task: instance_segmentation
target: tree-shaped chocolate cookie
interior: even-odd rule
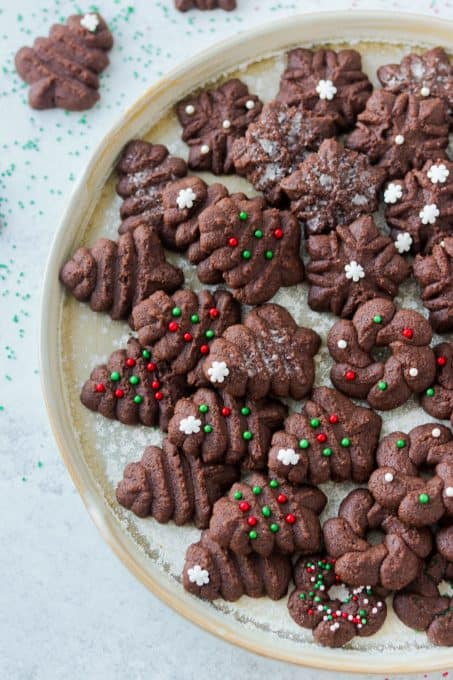
[[[396,240],[396,245],[406,251],[429,253],[435,243],[439,243],[447,236],[452,234],[453,206],[453,162],[439,158],[435,161],[428,160],[421,169],[408,172],[402,180],[395,180],[389,183],[384,191],[385,217],[387,222],[391,228],[392,235]]]
[[[199,459],[185,456],[166,439],[161,447],[153,446],[146,448],[140,461],[128,464],[116,489],[116,497],[119,503],[142,518],[151,516],[162,524],[172,520],[179,526],[193,521],[198,528],[203,529],[207,527],[211,516],[213,504],[237,478],[238,474],[236,467],[223,465],[206,465]]]
[[[360,483],[366,482],[375,465],[375,453],[378,443],[381,426],[381,418],[372,410],[358,406],[335,390],[325,387],[314,388],[310,401],[305,402],[302,412],[290,415],[285,421],[284,430],[277,432],[273,435],[268,462],[270,472],[279,478],[297,484],[307,482],[314,484],[320,484],[332,480],[339,482],[350,480]]]
[[[186,454],[199,457],[206,463],[240,464],[242,468],[259,470],[266,467],[269,447],[271,442],[272,434],[282,426],[287,410],[283,404],[275,400],[261,400],[256,402],[245,399],[237,399],[223,392],[218,392],[208,388],[200,388],[195,394],[180,400],[176,405],[174,415],[169,424],[167,437]]]
[[[274,600],[278,600],[286,594],[291,577],[292,569],[291,560],[289,556],[276,553],[263,557],[255,553],[247,555],[238,555],[222,547],[212,539],[209,531],[204,531],[199,541],[190,545],[186,553],[182,577],[184,588],[189,592],[203,599],[210,600],[221,598],[228,601],[235,601],[244,595],[257,598],[265,595]]]
[[[161,290],[133,308],[130,322],[133,329],[137,331],[139,340],[143,345],[152,346],[155,360],[167,362],[175,374],[187,377],[189,384],[195,385],[206,384],[206,379],[201,371],[202,360],[209,354],[211,342],[230,326],[240,322],[240,308],[229,292],[222,290],[213,291],[203,290],[198,293],[190,290],[179,290],[171,297]]]
[[[379,202],[379,191],[385,178],[385,172],[382,168],[372,167],[365,155],[346,149],[334,139],[324,140],[317,152],[308,156],[293,173],[281,182],[281,187],[290,199],[292,213],[304,223],[306,235],[325,233],[339,225],[349,224],[362,214],[368,214],[377,210]]]
[[[202,364],[202,369],[206,378],[213,386],[237,397],[245,396],[256,401],[268,395],[276,397],[291,397],[295,399],[301,399],[309,393],[313,384],[315,371],[313,358],[320,346],[320,338],[315,331],[297,325],[293,318],[285,308],[275,304],[268,304],[254,308],[245,318],[242,324],[231,326],[223,333],[222,337],[215,339],[211,346],[211,350]]]
[[[425,411],[436,418],[444,420],[450,420],[453,426],[453,342],[443,342],[434,347],[434,351],[436,358],[437,371],[433,383],[425,391],[421,398],[421,404]]]
[[[281,204],[285,196],[280,187],[281,180],[290,174],[297,165],[303,161],[309,151],[317,150],[323,139],[335,136],[335,126],[332,117],[307,111],[298,106],[289,106],[276,100],[265,105],[258,119],[250,124],[244,136],[234,142],[232,154],[236,172],[246,177],[258,191],[262,191],[267,201],[275,206]]]
[[[116,242],[105,238],[99,238],[91,248],[83,247],[79,248],[60,270],[60,280],[66,288],[77,300],[89,303],[92,310],[98,312],[108,312],[113,319],[126,319],[134,306],[158,290],[173,291],[182,285],[184,278],[182,271],[167,262],[159,237],[154,228],[143,224],[133,231],[121,235]]]
[[[143,346],[134,338],[130,338],[125,349],[117,350],[111,354],[106,363],[94,368],[89,378],[82,387],[81,400],[86,407],[110,419],[116,419],[125,424],[132,425],[140,423],[149,426],[158,425],[162,430],[166,430],[169,420],[172,416],[175,403],[189,391],[185,376],[176,374],[166,362],[155,360],[150,347]]]
[[[433,246],[431,255],[417,255],[413,267],[415,277],[421,289],[421,298],[425,307],[429,310],[429,319],[433,329],[440,333],[447,332],[453,330],[453,237],[447,237],[438,244]]]
[[[209,526],[210,537],[221,546],[239,555],[246,555],[255,552],[264,557],[276,552],[289,555],[297,552],[308,554],[319,551],[321,543],[321,533],[319,515],[326,503],[326,496],[316,487],[298,487],[255,473],[244,482],[234,484],[228,494],[215,503]]]
[[[104,19],[97,13],[90,13],[83,15],[71,15],[64,24],[56,24],[52,26],[48,38],[37,38],[32,47],[22,47],[15,56],[15,66],[20,77],[31,86],[29,90],[29,104],[36,109],[45,109],[57,107],[69,110],[79,111],[91,108],[99,99],[99,74],[110,64],[106,53],[111,49],[113,42],[112,35]]]
[[[184,12],[193,9],[206,10],[210,10],[218,8],[228,11],[230,11],[236,8],[236,0],[175,0],[175,6],[177,10]]]
[[[227,174],[234,171],[232,156],[232,147],[235,139],[243,136],[248,126],[259,114],[262,108],[262,103],[256,95],[250,94],[247,85],[238,79],[234,78],[211,90],[205,90],[198,94],[191,95],[177,104],[176,112],[183,129],[182,138],[189,146],[189,167],[198,170],[209,170],[216,174]]]
[[[197,273],[200,280],[206,284],[214,284],[224,281],[232,290],[233,295],[244,304],[260,304],[267,301],[282,287],[294,285],[302,281],[304,274],[303,262],[300,256],[300,229],[297,221],[288,211],[280,211],[275,208],[266,209],[263,198],[248,199],[233,195],[220,201],[204,211],[199,217],[200,245],[201,254],[204,259],[198,264]]]
[[[440,99],[433,98],[421,99],[413,95],[404,93],[397,95],[384,90],[377,90],[369,98],[365,109],[358,117],[356,127],[347,139],[346,147],[366,154],[371,162],[384,169],[389,178],[403,177],[408,170],[421,168],[428,159],[446,159],[449,124],[445,103]]]
[[[313,50],[298,48],[289,52],[287,66],[282,76],[277,100],[290,105],[302,105],[304,110],[312,111],[319,115],[332,116],[339,131],[352,127],[358,113],[362,111],[372,90],[372,86],[362,68],[360,53],[350,49],[337,52],[325,49]]]
[[[339,316],[347,318],[352,316],[360,304],[375,297],[384,297],[392,299],[397,295],[399,284],[408,277],[410,269],[408,265],[398,252],[392,239],[380,232],[371,216],[362,216],[349,225],[339,226],[326,235],[310,235],[307,241],[307,248],[310,259],[307,269],[307,276],[309,283],[308,305],[316,311],[330,311]]]

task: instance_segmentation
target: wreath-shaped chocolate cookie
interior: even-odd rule
[[[309,558],[300,558],[294,568],[295,589],[290,596],[288,603],[288,610],[295,622],[302,627],[312,629],[314,639],[324,646],[339,647],[344,645],[357,635],[363,637],[372,635],[378,631],[385,621],[387,612],[385,601],[378,591],[370,586],[360,586],[356,588],[346,588],[335,575],[335,559],[315,555]],[[345,598],[341,599],[333,593],[335,585],[345,591]],[[381,589],[381,594],[386,592]]]
[[[340,320],[333,325],[329,332],[327,342],[329,351],[335,362],[331,370],[331,380],[339,390],[352,397],[366,399],[373,408],[384,410],[396,408],[406,402],[413,393],[420,393],[433,382],[435,374],[435,356],[430,346],[432,331],[428,321],[418,312],[408,309],[397,310],[393,302],[382,298],[376,298],[365,303],[358,308],[351,320]],[[373,351],[381,347],[390,350],[390,358],[379,360],[374,357]]]
[[[383,508],[398,516],[401,521],[410,526],[422,527],[433,524],[443,517],[453,518],[453,435],[448,427],[431,423],[413,428],[408,434],[394,432],[386,436],[380,444],[377,453],[377,461],[379,468],[372,473],[369,480],[368,487],[374,498]],[[426,466],[434,466],[434,477],[427,479],[422,477],[419,472]]]
[[[453,581],[453,564],[437,553],[435,553],[417,579],[402,592],[395,595],[393,601],[394,610],[401,621],[412,629],[425,631],[430,642],[436,645],[453,646],[453,598],[439,593],[439,584],[444,580]]]
[[[431,531],[425,527],[419,528],[406,526],[399,519],[376,504],[370,492],[366,489],[360,488],[349,493],[340,505],[338,517],[329,519],[325,523],[323,529],[325,547],[329,555],[336,558],[335,571],[341,580],[353,586],[359,586],[365,584],[372,586],[380,586],[389,590],[400,590],[414,580],[418,574],[424,558],[428,556],[432,547]],[[385,535],[383,542],[378,544],[372,544],[366,535],[372,531],[382,531]]]
[[[434,347],[434,351],[436,359],[437,374],[432,384],[427,388],[421,399],[421,404],[425,411],[436,418],[444,420],[450,419],[453,426],[453,342],[445,342],[439,344]]]

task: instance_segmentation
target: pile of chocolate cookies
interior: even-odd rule
[[[381,411],[390,411],[414,397],[432,417],[453,422],[453,341],[433,345],[433,331],[446,334],[453,329],[453,163],[446,152],[453,123],[453,67],[440,47],[378,69],[382,89],[373,90],[356,51],[292,49],[274,101],[264,103],[237,78],[195,93],[177,104],[176,111],[188,149],[188,161],[172,156],[164,145],[133,139],[124,149],[117,165],[117,191],[122,200],[117,240],[103,238],[76,251],[60,270],[61,283],[79,300],[130,325],[132,339],[93,371],[81,390],[85,407],[128,425],[158,426],[166,435],[161,446],[148,446],[138,461],[127,465],[116,492],[118,502],[139,516],[180,525],[193,522],[203,533],[187,550],[182,577],[184,588],[199,598],[234,601],[243,595],[281,599],[293,588],[288,600],[289,615],[321,644],[337,648],[357,636],[372,636],[386,621],[386,597],[392,594],[395,613],[406,625],[425,632],[434,645],[453,645],[453,600],[439,585],[453,578],[453,434],[447,425],[433,422],[381,438]],[[337,315],[327,337],[333,387],[315,386],[315,358],[322,340],[314,330],[300,326],[286,309],[270,300],[276,292],[308,280],[308,305],[317,312]],[[318,485],[330,481],[361,485],[343,499],[336,518],[319,520],[328,499]],[[257,198],[231,192],[220,182],[208,184],[192,171],[242,175],[261,193]],[[396,305],[399,285],[414,274],[428,315]],[[167,261],[166,250],[183,253],[205,287],[197,292],[184,287],[184,272]],[[216,4],[229,10],[235,3],[177,2],[181,9]],[[379,227],[374,215],[382,202],[387,230]],[[33,96],[51,97],[50,88],[35,91]],[[64,96],[53,86],[52,97]]]

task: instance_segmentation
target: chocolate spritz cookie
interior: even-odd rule
[[[340,320],[333,325],[329,332],[327,342],[329,351],[335,362],[332,367],[330,376],[333,383],[339,390],[351,397],[366,399],[373,408],[388,410],[400,406],[408,400],[413,393],[420,393],[433,383],[436,370],[436,365],[434,353],[430,346],[432,335],[431,327],[427,320],[419,313],[409,309],[397,309],[392,301],[381,298],[376,298],[365,303],[358,308],[351,320]],[[375,358],[374,351],[379,348],[387,348],[391,355],[381,360]]]
[[[363,214],[371,213],[378,209],[379,201],[379,191],[385,179],[385,171],[381,168],[371,166],[366,156],[347,149],[333,139],[323,141],[317,153],[308,156],[293,173],[281,182],[281,186],[290,199],[292,213],[304,223],[306,236],[313,234],[325,233],[338,226],[348,224]]]
[[[232,295],[245,304],[260,304],[269,300],[281,287],[291,286],[301,282],[304,276],[304,268],[300,253],[300,228],[296,219],[288,211],[280,211],[275,208],[267,208],[262,198],[247,199],[239,194],[221,200],[203,211],[199,218],[200,244],[200,255],[202,259],[197,268],[198,277],[203,284],[214,284],[224,282],[232,289]]]
[[[297,484],[305,482],[319,484],[331,480],[339,482],[350,480],[360,483],[366,482],[375,465],[375,453],[378,443],[381,426],[381,418],[371,410],[356,405],[336,390],[325,387],[314,388],[310,399],[306,402],[302,412],[290,415],[285,421],[284,430],[277,432],[273,435],[268,462],[270,472],[279,478]]]
[[[220,337],[225,330],[240,321],[240,308],[229,292],[222,290],[211,292],[205,289],[197,293],[190,290],[179,290],[172,297],[162,291],[158,291],[133,309],[130,322],[133,329],[138,332],[140,344],[152,346],[155,360],[168,362],[175,374],[187,377],[189,383],[194,385],[205,384],[206,380],[201,370],[202,361],[209,353],[211,344],[216,337]]]
[[[56,24],[52,26],[48,38],[37,38],[32,47],[22,47],[15,56],[15,66],[20,77],[31,86],[29,90],[29,105],[36,109],[45,109],[57,107],[75,111],[79,111],[91,108],[99,99],[99,75],[109,64],[107,53],[113,45],[112,35],[104,19],[97,13],[90,13],[83,15],[71,15],[64,24]]]
[[[158,426],[165,431],[169,420],[172,416],[175,403],[188,392],[188,388],[185,375],[176,375],[167,362],[155,360],[150,347],[143,346],[134,338],[130,338],[125,349],[117,350],[111,354],[106,363],[94,368],[89,378],[82,387],[81,400],[86,407],[110,419],[116,419],[127,425],[143,424],[149,426]]]
[[[447,154],[449,122],[445,103],[440,99],[433,98],[421,99],[407,93],[396,95],[384,90],[377,90],[369,97],[365,110],[358,116],[356,128],[347,138],[346,147],[367,154],[370,162],[385,170],[388,178],[403,177],[410,169],[420,169],[427,160],[446,159]]]
[[[232,153],[233,140],[243,136],[249,124],[258,117],[262,108],[262,103],[256,95],[250,94],[247,86],[238,79],[231,79],[215,89],[202,91],[199,95],[192,95],[179,103],[176,110],[178,118],[183,128],[182,138],[189,146],[189,167],[196,170],[209,170],[215,174],[226,174],[234,172]]]
[[[230,326],[221,337],[214,340],[209,353],[202,364],[202,370],[207,380],[215,387],[237,397],[247,396],[255,401],[268,396],[301,399],[309,393],[313,385],[315,371],[313,358],[320,346],[320,338],[315,331],[297,325],[293,318],[285,308],[275,304],[266,304],[255,308],[247,314],[242,324]]]
[[[344,318],[350,318],[361,304],[372,298],[378,297],[393,299],[398,293],[398,286],[409,276],[410,268],[398,251],[392,239],[380,232],[371,216],[363,216],[348,225],[339,226],[326,235],[310,235],[307,241],[307,249],[310,259],[307,269],[307,278],[309,282],[308,305],[316,311],[329,311]]]
[[[421,404],[425,411],[434,417],[443,420],[450,420],[453,426],[453,342],[445,342],[439,344],[434,347],[434,351],[436,360],[436,375],[431,385],[425,391],[421,399]]]
[[[453,582],[453,564],[436,552],[425,565],[421,574],[403,591],[395,595],[393,601],[393,607],[400,620],[406,625],[415,630],[425,631],[430,642],[435,645],[448,646],[453,646],[453,598],[448,595],[440,595],[439,586],[442,581]]]
[[[386,436],[380,444],[377,453],[378,468],[370,476],[368,487],[374,499],[382,507],[398,517],[406,525],[420,527],[434,524],[445,517],[451,519],[453,515],[453,436],[449,428],[431,423],[413,428],[409,433],[394,432]],[[428,479],[424,476],[425,467],[432,468],[433,476]]]
[[[433,161],[429,160],[421,169],[408,172],[402,180],[394,180],[387,185],[384,192],[385,216],[387,222],[391,228],[392,234],[401,253],[409,251],[427,253],[431,252],[432,246],[453,233],[453,209],[452,205],[453,197],[453,162],[446,160],[438,159]]]
[[[258,119],[249,125],[244,136],[234,142],[232,154],[236,172],[249,180],[258,191],[262,191],[267,201],[274,205],[281,205],[285,197],[280,185],[281,180],[288,175],[302,162],[309,152],[317,149],[323,139],[333,137],[335,133],[335,125],[331,117],[305,110],[298,106],[289,106],[276,100],[265,105]]]
[[[174,416],[169,423],[168,438],[186,454],[202,458],[205,463],[221,463],[241,465],[242,469],[263,470],[267,464],[267,457],[273,432],[281,428],[288,409],[281,403],[275,400],[263,400],[256,402],[245,399],[237,399],[225,393],[206,388],[201,388],[189,397],[179,400],[175,408]]]
[[[333,647],[341,647],[351,640],[357,635],[363,637],[375,634],[385,622],[387,611],[384,597],[379,596],[379,589],[363,586],[350,589],[337,579],[335,573],[335,559],[318,555],[307,558],[300,558],[294,568],[294,579],[296,586],[288,601],[288,609],[291,616],[298,625],[312,630],[315,641],[324,646]],[[335,595],[339,591],[341,595]]]
[[[199,459],[184,456],[176,447],[165,440],[162,447],[150,446],[145,450],[140,461],[129,463],[124,470],[123,477],[116,488],[116,497],[119,503],[142,518],[151,516],[162,524],[173,520],[176,525],[183,525],[193,521],[198,528],[202,529],[207,527],[211,516],[213,504],[231,485],[237,478],[237,471],[235,467],[222,465],[206,465]]]
[[[324,494],[315,487],[295,486],[254,472],[245,482],[234,484],[228,493],[215,503],[209,526],[210,537],[224,548],[240,555],[246,555],[255,552],[265,558],[275,552],[290,555],[295,553],[310,554],[319,551],[321,543],[321,530],[318,516],[323,509],[327,500]]]
[[[444,49],[439,46],[427,51],[422,55],[411,53],[403,58],[400,64],[389,64],[381,66],[377,72],[379,80],[384,88],[396,94],[403,92],[408,92],[421,98],[434,97],[442,99],[445,103],[451,118],[453,107],[453,65]]]
[[[282,76],[277,100],[289,105],[302,105],[304,110],[312,111],[321,116],[330,116],[334,121],[339,131],[350,128],[354,125],[357,114],[362,111],[372,90],[372,86],[367,76],[362,70],[361,56],[356,50],[342,50],[338,52],[323,49],[313,50],[298,48],[289,52],[287,66]]]
[[[158,234],[153,227],[143,224],[133,231],[124,233],[115,241],[104,238],[99,238],[91,248],[80,247],[60,270],[60,281],[77,300],[89,303],[92,310],[98,312],[107,312],[115,320],[126,319],[135,305],[159,290],[171,292],[179,288],[185,280],[182,271],[167,262]]]
[[[367,489],[356,489],[348,494],[340,505],[338,517],[329,519],[325,523],[323,529],[325,547],[329,555],[336,558],[335,571],[341,581],[356,587],[366,584],[372,587],[379,586],[389,590],[401,590],[417,577],[424,560],[432,550],[432,539],[430,530],[426,527],[419,528],[409,527],[375,503],[371,494]],[[368,532],[376,530],[384,534],[383,542],[376,544],[370,542],[367,537]]]
[[[184,12],[191,9],[208,10],[219,8],[228,11],[230,11],[236,8],[236,0],[175,0],[175,6],[177,10]]]
[[[292,573],[292,566],[290,556],[274,553],[266,557],[253,553],[246,555],[238,555],[220,546],[211,536],[209,531],[204,531],[199,541],[190,545],[186,553],[182,577],[184,589],[202,599],[211,600],[221,598],[228,601],[235,601],[244,595],[255,598],[267,596],[274,600],[282,598],[287,592]]]
[[[453,330],[453,237],[444,238],[439,244],[433,246],[431,254],[425,256],[417,255],[413,268],[415,277],[421,289],[421,298],[424,305],[429,311],[429,320],[434,330],[441,333]]]

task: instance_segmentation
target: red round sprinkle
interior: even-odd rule
[[[276,501],[280,504],[286,503],[287,501],[288,500],[286,495],[282,493],[278,495]]]
[[[118,388],[118,389],[115,390],[114,394],[116,398],[122,398],[124,396],[124,392],[123,390]]]
[[[329,423],[334,424],[338,423],[339,419],[337,415],[335,414],[331,414],[329,417]]]
[[[149,372],[153,372],[156,368],[156,364],[153,362],[149,362],[146,367],[147,371]]]
[[[209,316],[213,319],[219,318],[218,317],[220,313],[216,308],[211,308],[209,311]]]
[[[355,380],[356,376],[356,374],[354,371],[350,370],[348,370],[347,372],[346,370],[345,376],[346,380],[351,381]]]
[[[238,506],[240,511],[243,512],[247,512],[250,508],[250,504],[246,501],[241,501]]]
[[[200,352],[201,354],[205,354],[209,353],[209,349],[208,345],[202,345],[200,348]]]
[[[185,342],[191,342],[193,338],[191,334],[189,332],[185,332],[187,333],[184,333],[183,338]]]
[[[327,441],[327,437],[326,434],[322,433],[318,433],[320,434],[316,435],[316,438],[318,442],[323,443]]]
[[[446,363],[446,357],[442,356],[438,356],[436,360],[438,366],[444,366]]]
[[[160,382],[158,380],[154,380],[153,382],[152,380],[151,386],[153,390],[158,390],[160,386]]]
[[[289,513],[285,516],[285,519],[286,523],[290,524],[294,524],[296,520],[295,514]]]
[[[283,233],[282,229],[278,228],[276,228],[273,233],[275,238],[277,239],[281,239],[283,237]]]
[[[95,390],[96,392],[101,393],[105,392],[105,387],[102,383],[98,383],[97,385],[96,383]]]
[[[336,612],[332,612],[332,617],[333,619],[337,618],[337,616]]]
[[[155,392],[154,397],[157,401],[159,401],[163,399],[163,393],[161,392]]]
[[[404,328],[402,331],[402,335],[406,338],[408,339],[412,339],[413,335],[413,330],[410,328]]]
[[[238,239],[234,237],[230,237],[228,240],[228,245],[231,247],[236,247],[238,244]]]
[[[308,609],[308,612],[307,610],[308,615],[313,615],[314,613],[313,609]]]
[[[256,517],[252,516],[249,516],[247,520],[248,525],[253,527],[254,526],[257,524],[257,520]]]
[[[339,575],[336,575],[335,578],[336,581],[340,581],[341,580]]]
[[[231,409],[228,407],[223,407],[221,411],[222,415],[222,416],[227,417],[231,414]]]
[[[355,595],[353,595],[352,598],[353,601],[357,601],[358,599],[359,598]]]
[[[348,617],[348,613],[346,612],[342,612],[342,615],[341,613],[342,618],[347,619]]]
[[[168,324],[168,330],[171,332],[175,332],[177,331],[179,327],[177,323],[174,321],[170,321]]]
[[[336,562],[336,558],[331,558],[330,561],[331,564],[335,564]]]
[[[132,358],[127,358],[125,362],[127,367],[134,367],[136,365],[136,361]]]

